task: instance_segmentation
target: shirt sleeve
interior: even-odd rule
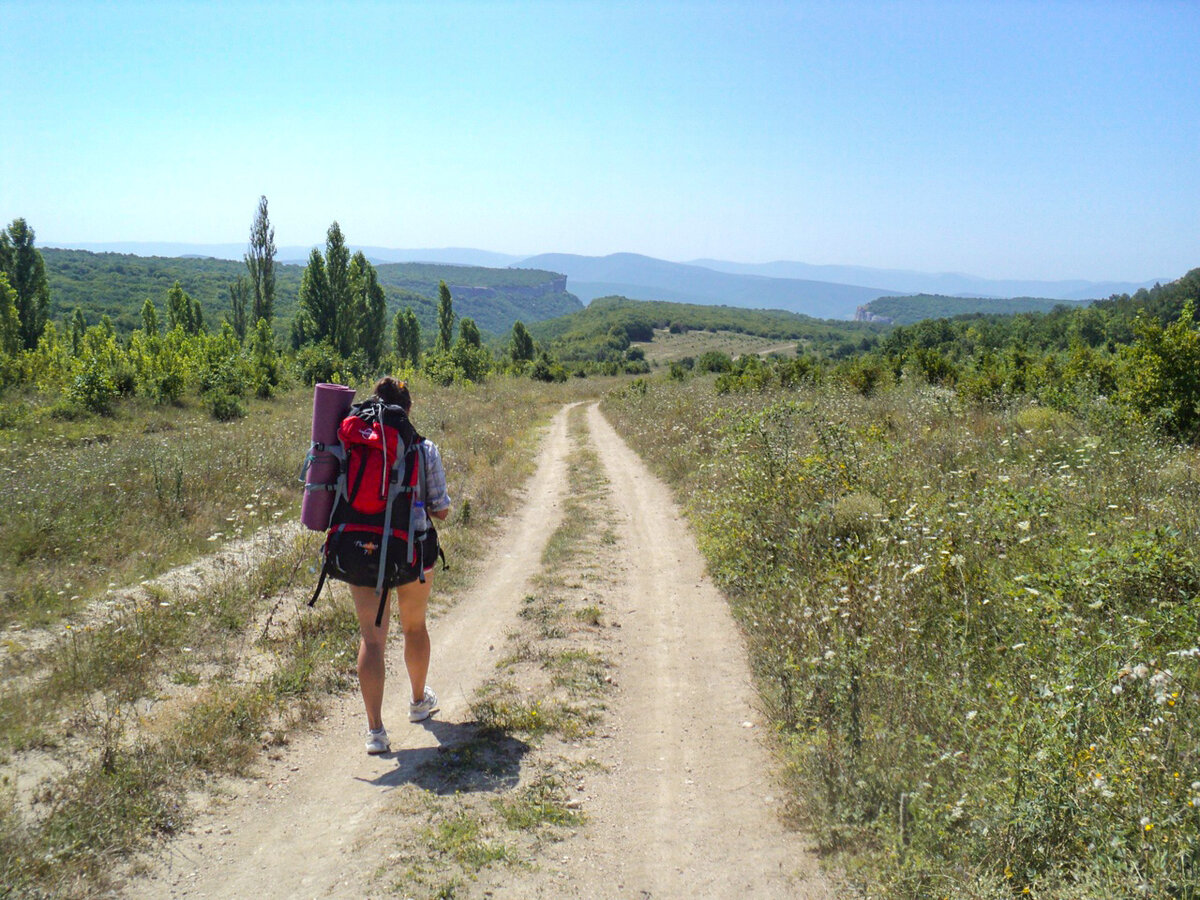
[[[446,478],[440,452],[433,442],[426,440],[424,457],[425,465],[426,509],[431,512],[436,512],[450,508],[451,500],[447,490]]]

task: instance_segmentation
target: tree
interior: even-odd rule
[[[141,313],[144,333],[148,336],[158,336],[159,332],[159,325],[155,306],[151,298],[147,297],[143,305]]]
[[[469,346],[478,347],[482,346],[482,339],[480,331],[475,322],[469,317],[465,317],[461,319],[459,329],[460,340]]]
[[[454,315],[451,294],[444,280],[439,282],[438,323],[439,330],[436,347],[440,351],[448,351],[451,347],[453,340]]]
[[[248,326],[247,309],[250,294],[251,286],[244,276],[239,276],[236,282],[230,283],[228,287],[230,302],[230,313],[228,319],[239,341],[245,341]],[[259,318],[269,318],[265,316],[257,316],[253,321],[257,322]],[[259,305],[256,298],[254,305],[255,309]]]
[[[269,325],[272,320],[275,289],[274,259],[276,254],[274,239],[274,228],[270,224],[268,214],[268,202],[266,196],[261,196],[256,214],[250,230],[250,241],[248,250],[244,257],[253,291],[253,301],[249,321],[255,323],[260,319],[266,319]],[[245,325],[239,330],[235,321],[234,326],[240,340],[245,338]]]
[[[371,367],[377,366],[384,354],[386,346],[386,298],[375,269],[360,250],[351,258],[349,279],[351,287],[353,318],[353,341],[365,354]]]
[[[70,322],[69,337],[72,355],[78,357],[82,351],[83,340],[87,329],[87,323],[81,308],[76,307],[73,312]]]
[[[534,357],[535,351],[533,339],[522,322],[518,320],[513,324],[509,350],[509,355],[514,362],[524,362],[531,361]]]
[[[293,325],[293,344],[296,349],[310,343],[329,342],[332,346],[336,331],[336,313],[331,299],[324,258],[318,248],[313,248],[302,276],[298,299],[299,311]]]
[[[47,321],[49,302],[49,289],[42,256],[34,246],[35,233],[22,218],[16,218],[5,231],[0,231],[0,269],[5,272],[10,286],[16,294],[16,306],[19,323],[18,331],[23,349],[35,349]]]
[[[351,312],[352,298],[349,276],[350,253],[338,223],[334,220],[327,232],[325,259],[325,270],[332,313],[332,329],[329,335],[335,347],[343,358],[348,357],[353,350],[355,337]]]
[[[16,301],[16,293],[9,284],[8,276],[4,271],[0,271],[0,353],[14,358],[21,348],[21,341]]]
[[[254,372],[253,376],[255,393],[259,397],[265,399],[269,398],[280,381],[280,366],[275,347],[273,331],[265,318],[259,318],[250,337],[249,348]]]
[[[1194,320],[1195,300],[1187,299],[1177,320],[1164,327],[1153,317],[1141,314],[1134,320],[1135,342],[1122,349],[1124,369],[1120,396],[1133,410],[1173,437],[1194,441],[1200,438],[1200,333]]]
[[[415,368],[419,364],[420,350],[420,326],[415,314],[411,307],[405,307],[397,311],[393,324],[395,352],[401,361],[409,363]]]
[[[167,293],[168,329],[180,327],[186,335],[198,335],[204,328],[202,309],[198,301],[191,297],[183,290],[179,281],[176,281]]]

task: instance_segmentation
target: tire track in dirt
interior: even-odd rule
[[[124,883],[117,896],[144,898],[206,897],[210,898],[368,896],[382,858],[375,855],[386,828],[396,825],[384,812],[390,789],[417,778],[421,763],[433,757],[441,742],[455,738],[456,727],[471,720],[467,702],[474,688],[493,670],[506,627],[514,620],[542,549],[558,525],[566,483],[566,458],[569,448],[566,407],[553,418],[544,438],[537,469],[527,488],[524,502],[495,539],[477,584],[452,608],[429,624],[434,649],[429,681],[439,693],[442,708],[435,721],[411,726],[407,721],[407,683],[402,660],[402,640],[390,639],[388,658],[389,684],[383,716],[392,740],[392,753],[370,758],[361,748],[365,718],[357,695],[336,701],[317,732],[299,738],[275,761],[265,766],[259,780],[234,782],[226,798],[215,801],[188,832],[148,865],[145,873]]]
[[[774,761],[763,743],[744,643],[721,594],[705,574],[702,557],[666,486],[653,475],[593,405],[587,412],[591,437],[608,476],[627,565],[614,594],[605,598],[607,612],[621,622],[615,650],[619,687],[611,701],[609,728],[614,739],[605,743],[606,775],[591,778],[587,806],[589,822],[578,834],[563,842],[530,895],[549,897],[723,898],[740,897],[824,900],[836,896],[802,835],[787,830],[780,821],[781,796],[773,781]]]

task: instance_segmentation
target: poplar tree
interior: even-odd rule
[[[324,258],[318,248],[313,248],[302,277],[298,300],[299,312],[293,324],[293,344],[297,348],[309,343],[327,341],[332,345],[336,335],[336,311],[332,304]]]
[[[438,324],[439,330],[436,347],[440,351],[447,351],[451,348],[453,340],[453,330],[455,317],[453,311],[451,294],[444,280],[439,282]]]
[[[144,333],[148,336],[154,337],[159,335],[159,326],[156,308],[151,298],[147,297],[143,305],[141,313],[143,328]]]
[[[16,303],[16,292],[11,288],[6,272],[0,270],[0,353],[8,357],[15,357],[21,348],[21,341],[19,329],[19,320]],[[4,373],[0,372],[0,380]]]
[[[244,342],[248,329],[247,308],[250,297],[251,286],[244,276],[239,276],[236,282],[230,283],[228,287],[230,302],[230,313],[228,319],[239,341]],[[254,319],[255,324],[260,318],[270,320],[265,316],[259,316]],[[257,300],[254,305],[257,306]]]
[[[482,344],[482,339],[480,331],[473,319],[469,317],[463,317],[460,322],[459,329],[459,338],[465,345],[473,347],[480,347]]]
[[[274,242],[274,228],[270,224],[268,214],[268,202],[266,196],[261,196],[256,214],[250,230],[249,248],[244,257],[253,291],[253,299],[250,322],[255,324],[261,318],[272,322],[275,290],[274,260],[276,253],[276,246]],[[240,331],[234,322],[239,339],[244,339],[246,331],[245,325]]]
[[[15,302],[18,318],[18,332],[22,347],[29,350],[35,349],[47,322],[49,302],[49,289],[42,256],[34,247],[35,233],[22,218],[16,218],[5,231],[0,231],[0,268],[7,276],[9,284],[16,296]]]
[[[87,328],[86,320],[80,307],[76,307],[73,312],[70,322],[70,326],[69,337],[72,349],[72,354],[77,357],[80,355],[82,349],[84,336],[86,332]]]
[[[513,325],[510,343],[509,354],[514,362],[532,361],[535,352],[533,339],[522,321],[518,320]]]
[[[351,340],[364,351],[371,366],[376,366],[383,357],[386,346],[386,298],[375,269],[360,250],[350,261],[349,278],[351,290],[353,323]]]
[[[414,368],[418,365],[420,353],[420,325],[411,307],[405,307],[397,311],[393,322],[395,351],[401,361],[410,363]]]
[[[199,301],[189,296],[182,288],[180,282],[176,281],[168,291],[167,296],[168,328],[173,329],[180,326],[186,335],[197,335],[204,329],[203,312]]]
[[[326,276],[328,281],[330,302],[334,311],[332,336],[335,346],[343,357],[348,357],[352,351],[354,334],[352,317],[349,313],[352,302],[349,274],[350,253],[338,223],[334,221],[327,232],[325,259]]]

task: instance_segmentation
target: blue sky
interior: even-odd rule
[[[473,247],[515,254],[635,252],[680,261],[703,257],[749,262],[777,260],[958,272],[1001,278],[1170,279],[1200,264],[1200,4],[1188,2],[798,2],[76,3],[0,0],[0,135],[0,219],[27,218],[43,247],[102,241],[244,242],[260,193],[268,197],[278,245],[316,245],[335,219],[352,244],[402,248]]]

